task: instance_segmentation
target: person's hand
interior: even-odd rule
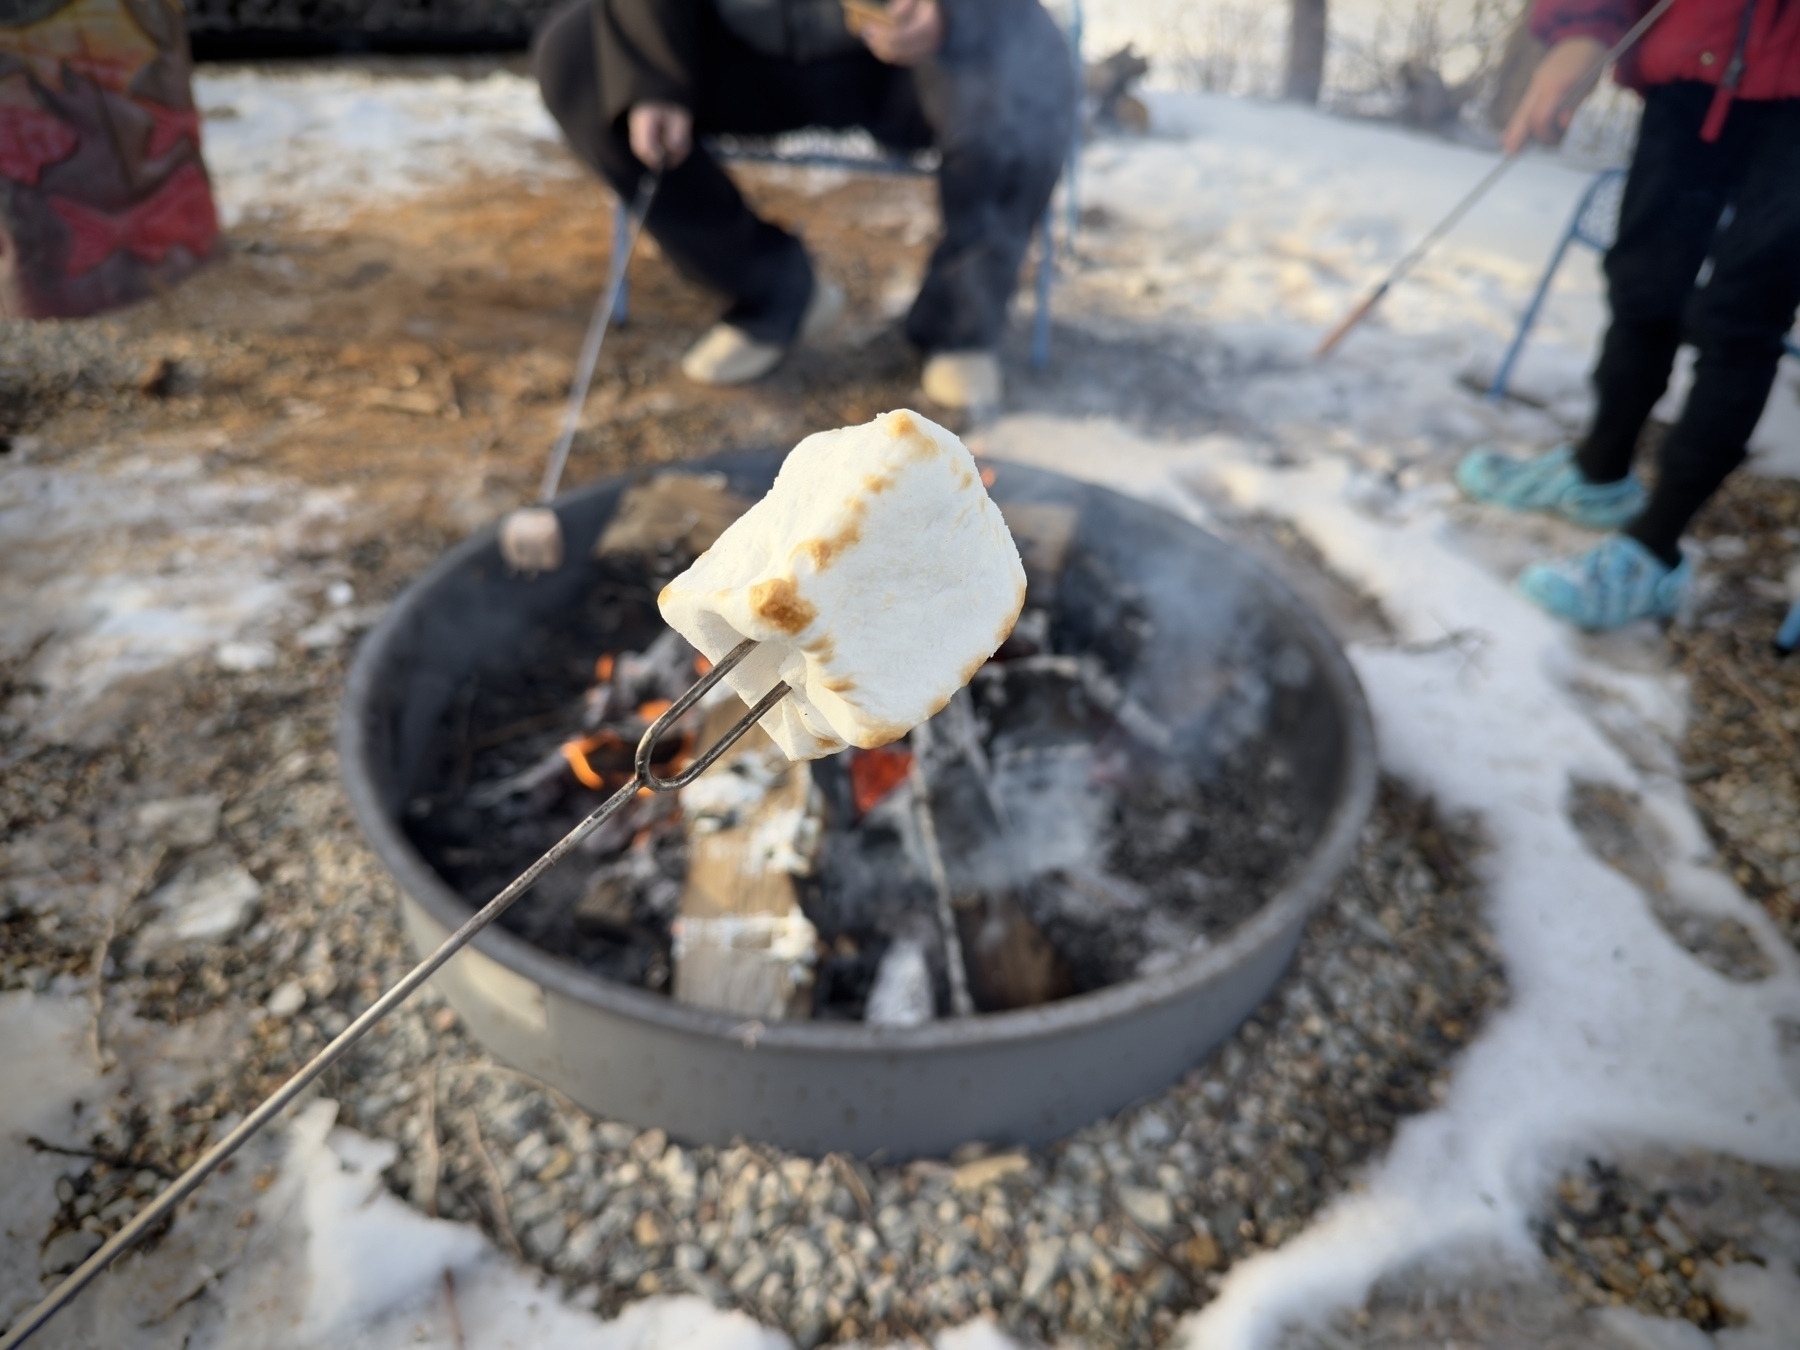
[[[1516,154],[1531,140],[1547,145],[1558,145],[1567,131],[1577,107],[1592,89],[1594,68],[1607,49],[1599,40],[1590,37],[1575,37],[1558,42],[1542,59],[1502,138],[1506,155]]]
[[[680,105],[660,102],[643,102],[633,106],[628,113],[628,136],[633,155],[648,168],[658,171],[677,167],[691,151],[693,121],[692,114]]]
[[[883,19],[867,19],[857,23],[858,34],[876,57],[886,64],[903,67],[914,66],[937,52],[944,42],[945,24],[938,0],[891,0]]]

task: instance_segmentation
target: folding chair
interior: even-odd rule
[[[937,155],[933,150],[910,155],[880,152],[866,155],[846,153],[838,136],[801,131],[765,143],[723,136],[714,140],[709,147],[722,162],[771,164],[787,167],[818,167],[865,173],[909,177],[929,177],[937,171]],[[1033,370],[1042,370],[1048,361],[1050,349],[1050,305],[1055,266],[1054,225],[1054,200],[1045,210],[1037,231],[1039,243],[1035,283],[1035,306],[1030,361]],[[1064,252],[1072,256],[1079,220],[1076,179],[1081,138],[1081,120],[1078,108],[1062,181],[1065,215]],[[1069,22],[1065,30],[1076,75],[1078,105],[1084,76],[1081,54],[1083,19],[1082,0],[1069,0]],[[626,246],[629,235],[629,214],[624,200],[615,204],[613,246],[615,253]],[[628,316],[628,288],[621,284],[612,321],[623,323]],[[808,140],[827,140],[827,148],[807,149]]]

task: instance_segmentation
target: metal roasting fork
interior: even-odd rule
[[[171,1184],[0,1337],[0,1350],[11,1350],[23,1344],[119,1256],[162,1219],[381,1020],[404,1001],[584,839],[642,791],[669,792],[681,789],[704,772],[792,691],[785,682],[778,682],[732,728],[676,775],[664,779],[652,771],[651,762],[660,738],[759,645],[752,639],[737,645],[668,708],[645,732],[636,750],[633,777],[469,919]]]

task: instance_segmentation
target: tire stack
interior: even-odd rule
[[[0,316],[12,318],[74,317],[100,312],[164,291],[212,258],[219,247],[217,217],[200,151],[200,120],[190,89],[191,63],[179,0],[0,0]]]

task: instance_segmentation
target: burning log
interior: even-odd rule
[[[968,970],[970,994],[978,1011],[989,1012],[1035,1007],[1072,994],[1075,985],[1069,965],[1030,916],[1013,890],[979,892],[956,897],[956,920]]]
[[[709,549],[723,531],[749,508],[750,503],[729,491],[724,474],[690,474],[665,472],[624,492],[616,512],[594,546],[594,557],[641,567],[655,576],[668,577],[688,566],[695,557]]]
[[[713,772],[681,791],[690,839],[688,869],[675,931],[674,994],[678,1000],[766,1021],[809,1017],[812,1011],[819,934],[801,909],[795,879],[811,872],[818,845],[819,822],[808,771],[789,762],[760,728],[751,731]],[[702,734],[708,744],[742,714],[735,700],[725,700],[709,712]]]
[[[1001,513],[1017,547],[1026,573],[1028,601],[1036,608],[1043,609],[1052,603],[1078,526],[1079,512],[1065,503],[1004,503]]]
[[[978,722],[965,694],[960,691],[940,715],[912,732],[916,747],[913,784],[919,810],[919,833],[939,901],[939,917],[951,972],[952,999],[959,1016],[974,1011],[1001,1011],[1037,1006],[1073,992],[1071,971],[1010,888],[991,885],[953,889],[932,812],[945,804],[932,798],[935,784],[958,775],[972,780],[977,792],[958,794],[958,805],[976,819],[977,837],[1005,842],[1012,837],[1012,823],[1000,798]],[[965,872],[973,858],[957,858]]]

